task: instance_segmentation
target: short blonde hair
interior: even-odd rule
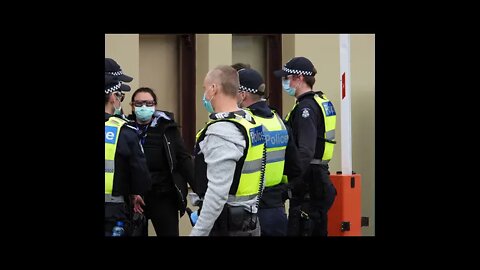
[[[221,65],[216,67],[207,74],[207,76],[210,81],[218,83],[221,87],[223,93],[227,95],[235,98],[239,90],[239,84],[240,86],[238,74],[236,70],[230,66],[226,65]]]

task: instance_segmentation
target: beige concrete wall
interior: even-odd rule
[[[353,170],[362,175],[362,216],[370,216],[370,226],[362,229],[362,235],[375,235],[375,214],[374,210],[375,186],[375,158],[374,154],[375,144],[374,132],[375,128],[374,110],[375,84],[375,52],[374,35],[352,35],[351,42],[351,58],[352,124],[352,156]],[[341,137],[340,78],[339,49],[339,34],[289,34],[283,36],[282,64],[295,56],[304,56],[312,61],[317,70],[316,81],[313,89],[323,91],[336,107],[337,117],[337,142]],[[330,163],[330,171],[334,173],[341,170],[341,144],[336,144],[334,155]],[[283,92],[283,106],[284,116],[290,111],[296,99]]]
[[[232,34],[196,34],[196,98],[195,96],[196,103],[196,129],[197,131],[204,127],[206,122],[208,121],[208,114],[203,105],[202,100],[204,90],[203,87],[203,81],[208,71],[219,65],[232,65]]]
[[[370,225],[362,229],[363,235],[375,235],[375,141],[375,34],[368,35],[351,35],[351,84],[352,98],[351,102],[352,140],[352,161],[354,170],[362,175],[362,215],[370,217]]]
[[[139,34],[105,34],[105,57],[114,59],[120,66],[124,73],[134,78],[128,85],[131,87],[132,91],[126,94],[125,100],[122,103],[122,107],[125,114],[131,114],[131,109],[129,103],[133,91],[139,87]]]
[[[266,39],[264,36],[252,35],[232,35],[232,64],[240,62],[250,64],[252,68],[256,70],[261,74],[264,79],[266,78]]]
[[[282,37],[282,66],[292,58],[296,56],[295,53],[295,35],[293,34],[283,34]],[[282,89],[282,109],[284,119],[285,117],[292,108],[295,103],[295,98],[290,96],[284,91]]]
[[[205,124],[208,120],[208,115],[203,105],[202,101],[203,91],[204,93],[203,84],[204,79],[209,69],[208,61],[209,59],[209,51],[208,47],[209,45],[209,41],[208,34],[197,34],[196,37],[196,91],[195,95],[196,109],[196,126],[195,130],[198,131],[205,126]]]
[[[177,121],[180,119],[179,111],[180,93],[179,89],[180,84],[179,79],[178,52],[178,44],[176,35],[146,35],[142,34],[140,37],[140,87],[148,87],[153,88],[157,97],[157,109],[173,112]]]

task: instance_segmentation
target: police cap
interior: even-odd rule
[[[121,69],[118,63],[114,60],[110,58],[105,58],[105,74],[112,75],[117,77],[119,81],[126,82],[130,82],[134,79],[133,78],[129,76],[124,74]]]
[[[106,74],[105,77],[105,86],[104,90],[105,94],[109,94],[113,92],[127,92],[131,90],[130,86],[126,85],[115,76],[110,75]]]
[[[264,85],[264,81],[260,73],[253,69],[249,68],[246,68],[238,70],[240,86],[239,89],[241,91],[246,91],[251,93],[263,95],[265,87],[260,86]]]
[[[277,77],[285,77],[289,75],[315,76],[316,72],[313,63],[308,59],[304,57],[294,57],[284,65],[284,67],[280,70],[274,71],[274,75]]]

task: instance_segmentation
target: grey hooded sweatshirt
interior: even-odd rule
[[[204,158],[207,165],[207,170],[208,186],[203,201],[201,213],[189,236],[208,236],[215,222],[221,213],[226,202],[233,206],[243,206],[248,212],[257,213],[256,201],[258,196],[253,197],[250,201],[234,202],[234,196],[228,194],[233,181],[234,173],[237,161],[243,156],[243,152],[246,145],[245,139],[240,130],[233,123],[222,121],[210,125],[206,131],[204,140],[199,144],[200,152],[204,154]]]

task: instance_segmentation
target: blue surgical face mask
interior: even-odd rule
[[[122,110],[120,106],[119,108],[115,108],[114,115],[121,115],[122,114]]]
[[[119,99],[116,95],[115,98],[116,99],[119,101],[120,106],[118,108],[114,106],[114,114],[112,115],[122,115],[121,99]]]
[[[203,104],[207,111],[207,112],[212,113],[214,112],[213,105],[212,107],[211,101],[213,98],[213,97],[209,100],[206,99],[205,92],[202,99],[203,103]]]
[[[145,105],[141,106],[143,107],[135,107],[135,114],[138,120],[145,122],[151,119],[153,114],[155,110],[155,108],[154,106],[148,107]]]
[[[282,87],[285,92],[287,92],[288,95],[293,96],[295,95],[295,88],[290,87],[290,80],[282,80]]]

